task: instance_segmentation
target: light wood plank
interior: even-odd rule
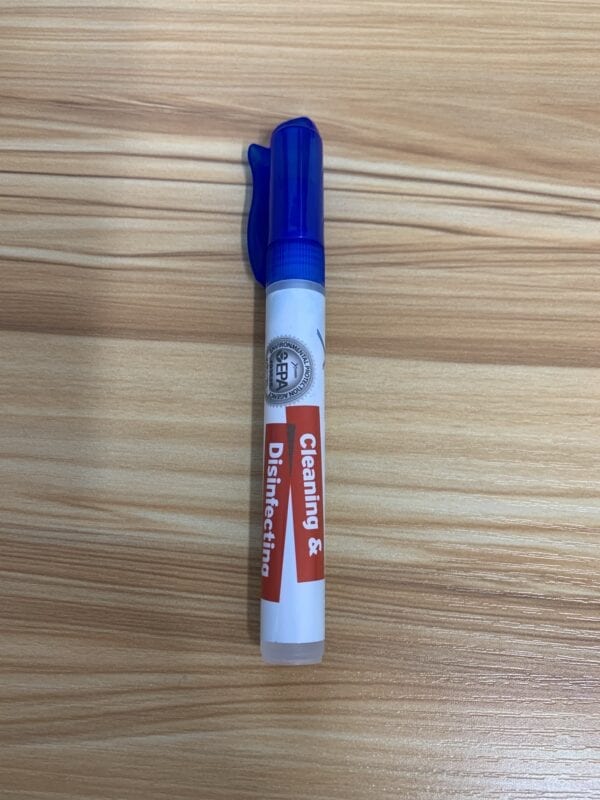
[[[242,2],[5,0],[0,6],[0,791],[1,800],[591,800],[600,798],[600,322],[599,72],[600,3],[550,0],[483,0]],[[249,192],[244,150],[286,116],[313,115],[324,135],[328,262],[328,637],[326,661],[319,668],[269,669],[260,664],[257,645],[258,523],[260,508],[263,296],[250,279],[243,252]]]

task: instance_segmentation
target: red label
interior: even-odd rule
[[[265,440],[263,486],[263,504],[262,591],[261,595],[263,599],[279,603],[280,596],[282,568],[289,499],[290,473],[288,427],[285,423],[269,423],[265,429]]]
[[[286,417],[289,425],[293,427],[293,440],[291,474],[291,482],[297,576],[299,583],[324,579],[324,522],[323,518],[324,504],[322,472],[322,459],[319,406],[287,406]]]

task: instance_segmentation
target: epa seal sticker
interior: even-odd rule
[[[268,345],[266,355],[266,398],[268,403],[274,405],[282,405],[295,402],[310,390],[313,380],[314,372],[313,361],[307,347],[300,341],[292,337],[276,337]]]

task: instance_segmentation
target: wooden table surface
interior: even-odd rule
[[[277,1],[203,0],[4,0],[0,6],[0,698],[0,798],[12,800],[579,800],[600,797],[600,3],[550,0]],[[267,668],[259,660],[257,614],[262,416],[263,296],[250,279],[243,243],[249,196],[245,149],[284,118],[310,113],[325,139],[328,266],[328,638],[325,664],[316,668]]]

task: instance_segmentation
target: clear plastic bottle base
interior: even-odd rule
[[[275,665],[304,665],[317,664],[321,662],[324,654],[324,641],[301,643],[282,643],[263,641],[261,643],[261,652],[263,660],[267,663]]]

